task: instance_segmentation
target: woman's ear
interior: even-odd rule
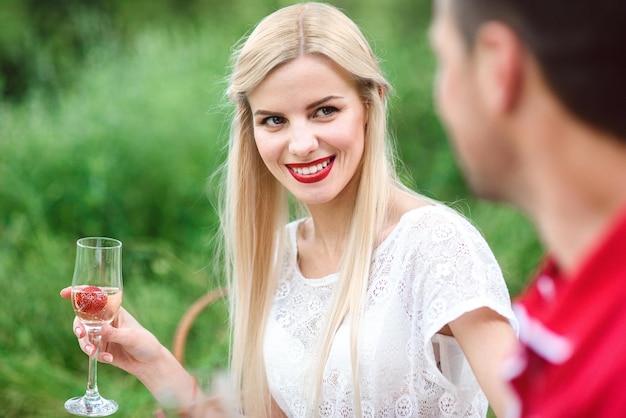
[[[514,109],[520,97],[523,83],[525,51],[517,35],[506,25],[496,22],[487,22],[477,32],[474,57],[477,70],[478,85],[487,108],[490,112],[501,113],[506,113]]]

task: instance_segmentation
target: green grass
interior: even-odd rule
[[[223,161],[229,111],[221,106],[230,48],[246,25],[224,30],[211,21],[203,28],[162,27],[142,30],[124,50],[105,44],[92,49],[69,90],[52,97],[43,92],[33,94],[20,105],[0,103],[0,284],[4,294],[0,322],[0,403],[4,417],[67,417],[62,405],[66,398],[80,394],[86,385],[87,358],[79,349],[71,330],[73,313],[69,304],[58,296],[59,289],[70,284],[77,238],[88,235],[109,235],[124,241],[123,265],[125,285],[124,306],[165,344],[170,347],[176,324],[187,307],[204,292],[219,285],[220,267],[213,258],[217,227],[215,183],[209,181]],[[425,30],[413,30],[406,25],[384,26],[385,15],[356,12],[359,23],[373,22],[364,31],[376,34],[375,45],[383,58],[383,66],[397,90],[391,106],[392,131],[398,139],[398,150],[405,164],[403,176],[421,192],[453,203],[479,227],[492,247],[503,268],[512,295],[519,292],[541,253],[531,226],[517,212],[470,198],[432,108],[431,86],[434,62],[426,44]],[[205,376],[226,364],[225,312],[222,307],[202,314],[192,331],[187,353],[190,368]],[[104,395],[116,399],[121,405],[119,416],[152,417],[156,406],[149,393],[133,377],[104,364],[99,369],[99,386]]]
[[[124,241],[125,307],[169,347],[178,321],[188,306],[201,294],[218,285],[219,267],[211,262],[212,245],[218,221],[214,210],[215,192],[206,183],[221,162],[226,116],[219,106],[230,40],[204,33],[146,32],[139,36],[130,54],[105,49],[95,51],[72,90],[53,100],[43,95],[34,96],[20,107],[2,106],[0,117],[0,279],[5,297],[0,322],[0,403],[5,417],[67,416],[62,407],[64,399],[82,393],[86,383],[87,361],[71,332],[73,313],[69,304],[58,296],[59,289],[70,284],[77,237],[88,235],[110,235]],[[150,416],[156,407],[149,393],[131,376],[106,365],[100,367],[100,388],[104,394],[120,401],[122,416]],[[226,359],[226,337],[223,331],[214,338],[195,326],[189,348],[190,367],[223,367]],[[203,319],[206,326],[224,330],[225,315],[216,313]],[[197,343],[210,338],[210,344]]]

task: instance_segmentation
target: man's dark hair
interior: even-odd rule
[[[576,116],[599,129],[617,136],[626,141],[626,0],[452,0],[453,17],[467,45],[471,50],[478,29],[484,22],[496,20],[505,24],[515,31],[536,59],[550,87],[566,108]]]

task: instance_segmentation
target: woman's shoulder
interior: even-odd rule
[[[388,225],[388,233],[397,228],[411,228],[415,227],[428,228],[436,227],[447,224],[463,230],[472,231],[476,231],[476,227],[472,224],[470,220],[464,216],[457,210],[439,201],[422,196],[407,195],[403,194],[400,198],[396,198],[394,206],[389,217],[390,221]]]
[[[454,208],[439,202],[433,202],[426,205],[404,212],[400,219],[406,224],[424,223],[428,226],[436,226],[442,224],[451,224],[464,229],[476,230],[475,225],[466,217]]]
[[[401,213],[393,226],[389,228],[382,240],[379,250],[390,245],[395,247],[400,246],[410,249],[417,250],[425,246],[429,248],[453,245],[462,246],[473,252],[491,252],[486,240],[477,227],[457,210],[443,203],[435,201],[428,201],[427,203],[408,209]]]
[[[396,189],[392,194],[388,211],[388,226],[392,227],[399,223],[406,218],[413,219],[421,217],[433,217],[450,220],[461,221],[466,220],[458,211],[442,202],[414,192],[410,190]]]

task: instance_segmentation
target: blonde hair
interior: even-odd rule
[[[387,138],[386,117],[386,98],[391,88],[381,72],[377,58],[357,25],[338,9],[321,3],[303,3],[281,9],[263,19],[238,47],[233,56],[233,67],[227,95],[235,104],[227,166],[227,185],[223,217],[227,252],[230,265],[233,345],[231,367],[241,394],[243,412],[251,416],[270,416],[271,401],[263,360],[263,338],[276,280],[276,256],[282,247],[284,227],[290,216],[288,193],[266,168],[257,151],[253,135],[252,116],[247,96],[274,68],[305,54],[322,54],[352,74],[368,113],[364,152],[354,212],[336,290],[325,328],[321,333],[315,391],[310,397],[317,407],[324,365],[335,333],[347,315],[352,325],[350,338],[356,413],[360,416],[358,350],[357,339],[363,302],[366,293],[372,255],[386,217],[388,197],[392,186],[397,183],[390,144]]]

